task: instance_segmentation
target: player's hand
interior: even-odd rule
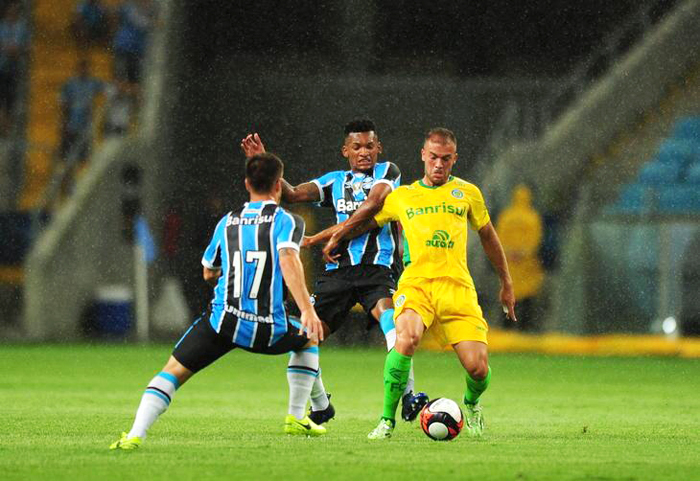
[[[340,253],[334,253],[334,251],[338,246],[339,242],[335,236],[331,236],[325,245],[322,250],[324,260],[329,263],[338,263],[338,258],[340,257]]]
[[[303,248],[311,247],[311,246],[315,245],[314,236],[304,236],[302,239],[300,246]]]
[[[261,140],[258,134],[254,133],[247,136],[241,141],[241,147],[247,159],[255,155],[267,152],[266,151],[264,145]]]
[[[517,323],[517,319],[515,313],[515,297],[512,282],[509,281],[501,284],[500,297],[500,301],[502,305],[504,312],[508,318]]]
[[[301,312],[301,324],[302,326],[299,331],[299,335],[303,335],[306,331],[306,335],[312,342],[319,342],[324,340],[324,336],[322,323],[313,307]]]

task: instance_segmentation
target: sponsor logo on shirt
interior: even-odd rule
[[[261,323],[269,324],[273,324],[274,320],[271,314],[267,316],[261,316],[251,313],[240,310],[235,307],[230,305],[226,305],[225,311],[232,314],[240,319],[250,321]]]
[[[450,236],[446,231],[442,230],[436,230],[433,234],[431,239],[426,240],[426,246],[440,248],[445,248],[450,249],[454,247],[454,241],[450,240]]]
[[[343,213],[353,212],[359,208],[363,201],[347,201],[344,199],[338,199],[336,209],[338,213]]]
[[[443,202],[444,203],[431,206],[412,208],[412,207],[405,210],[408,220],[416,216],[428,214],[441,214],[443,213],[454,214],[460,217],[464,217],[466,212],[466,207],[459,207]]]

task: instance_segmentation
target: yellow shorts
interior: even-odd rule
[[[412,309],[418,313],[427,329],[431,330],[437,341],[443,345],[451,345],[464,341],[479,341],[487,344],[488,325],[483,317],[482,311],[479,305],[475,290],[448,277],[440,278],[412,278],[400,281],[393,297],[395,309],[394,320],[406,309]]]

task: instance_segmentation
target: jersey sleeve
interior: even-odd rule
[[[468,222],[473,229],[477,231],[479,230],[490,222],[490,217],[482,194],[478,187],[471,185],[469,196],[469,202],[470,206],[468,216]]]
[[[333,205],[332,191],[334,182],[337,177],[337,172],[331,172],[310,181],[316,185],[319,191],[320,199],[319,205],[323,207],[332,207]]]
[[[275,228],[276,244],[276,249],[279,250],[283,248],[291,248],[299,251],[301,242],[303,238],[305,230],[305,222],[300,216],[285,211],[281,211],[276,222]]]
[[[375,184],[384,183],[391,187],[392,191],[396,188],[400,186],[401,176],[401,172],[397,165],[391,162],[387,162],[378,165],[383,166],[381,170],[377,169],[377,174],[379,174],[375,180]]]
[[[228,214],[220,220],[215,229],[211,240],[205,251],[201,261],[203,266],[209,269],[216,270],[221,269],[221,250],[224,239],[226,223],[229,216]]]
[[[380,227],[391,221],[399,220],[399,213],[400,209],[399,202],[399,191],[393,191],[386,197],[381,211],[375,215],[374,219]]]

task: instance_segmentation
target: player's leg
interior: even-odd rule
[[[384,370],[384,392],[383,413],[379,425],[367,437],[371,439],[380,439],[390,437],[395,425],[395,414],[399,401],[403,394],[409,375],[412,357],[419,344],[425,329],[421,315],[412,309],[404,309],[396,320],[396,329],[397,339],[395,347],[387,354]]]
[[[288,413],[285,419],[284,431],[288,434],[297,434],[311,436],[318,436],[326,433],[326,429],[313,422],[306,414],[306,406],[320,370],[319,355],[319,342],[310,340],[305,334],[298,334],[302,324],[289,317],[287,332],[273,344],[253,351],[265,354],[278,354],[289,353],[290,357],[287,368],[287,377],[289,388],[289,396]]]
[[[234,345],[221,339],[212,328],[208,320],[200,318],[196,320],[177,343],[172,354],[163,369],[148,383],[136,413],[132,427],[128,433],[123,433],[121,438],[110,446],[110,449],[130,450],[139,447],[145,438],[148,430],[168,408],[178,388],[188,380],[197,372],[210,364],[234,348]]]
[[[351,284],[338,273],[332,271],[324,274],[317,280],[314,293],[312,297],[315,309],[324,326],[324,339],[340,328],[347,318],[349,311],[356,302],[352,294]],[[320,369],[311,391],[309,418],[317,424],[322,424],[335,417],[335,410],[330,400],[331,395],[326,392],[322,377]]]
[[[481,395],[489,387],[491,376],[491,371],[488,361],[488,349],[485,343],[477,341],[463,341],[453,345],[453,348],[466,371],[466,389],[464,397],[464,401],[467,413],[466,414],[467,428],[469,433],[475,436],[482,435],[484,424],[482,411],[479,401]]]
[[[394,348],[396,341],[396,331],[393,317],[395,312],[391,298],[386,297],[378,300],[372,309],[371,314],[378,322],[386,340],[387,350],[390,351]],[[411,421],[415,420],[423,406],[429,402],[429,398],[424,392],[413,393],[415,383],[414,376],[413,360],[412,360],[406,385],[401,399],[402,405],[402,418],[406,421]]]

